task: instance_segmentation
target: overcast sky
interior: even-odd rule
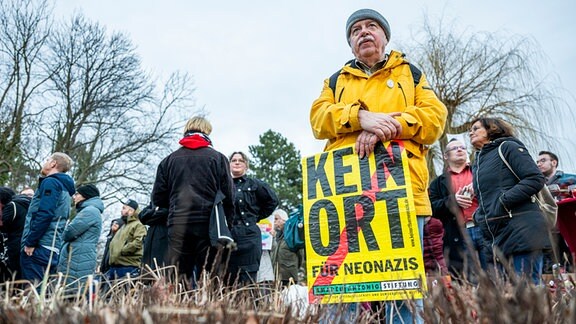
[[[352,55],[345,39],[345,21],[354,10],[362,8],[376,9],[386,17],[391,26],[391,41],[387,49],[397,48],[397,42],[408,43],[421,24],[425,12],[432,17],[442,16],[449,21],[456,20],[460,27],[475,31],[501,32],[505,35],[519,35],[533,37],[543,49],[548,62],[543,62],[544,69],[559,78],[558,87],[569,88],[564,99],[574,105],[576,77],[576,46],[574,40],[576,25],[572,17],[576,9],[576,1],[503,1],[499,0],[469,1],[418,1],[414,0],[394,1],[295,0],[283,1],[232,1],[142,0],[138,1],[98,0],[56,0],[55,18],[69,18],[75,10],[80,11],[88,18],[105,26],[110,31],[125,32],[130,36],[141,57],[144,68],[156,75],[164,77],[177,70],[188,72],[194,77],[196,89],[196,106],[205,108],[214,127],[212,138],[215,148],[226,154],[236,150],[247,150],[248,146],[258,144],[258,136],[270,129],[279,132],[297,147],[304,156],[314,154],[322,150],[323,142],[314,139],[309,126],[309,111],[312,101],[320,94],[323,80],[339,69]],[[576,155],[574,140],[565,144]]]

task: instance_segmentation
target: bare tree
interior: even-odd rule
[[[51,21],[50,16],[51,11],[46,1],[26,0],[2,0],[0,4],[0,182],[14,187],[29,183],[28,177],[34,172],[30,167],[31,158],[23,148],[23,134],[33,133],[34,118],[36,113],[32,107],[40,86],[46,81],[47,77],[43,74],[39,63],[42,59],[42,50],[49,34]]]
[[[148,195],[159,158],[168,152],[181,130],[177,127],[182,120],[181,113],[186,105],[190,105],[193,91],[191,78],[185,74],[173,74],[159,94],[150,76],[141,67],[140,60],[129,38],[121,33],[107,34],[105,28],[96,23],[91,22],[79,14],[75,14],[70,21],[54,28],[48,43],[46,73],[50,78],[44,93],[45,98],[39,131],[51,144],[50,150],[66,152],[72,156],[75,161],[73,176],[77,183],[99,183],[108,197],[138,193]]]
[[[448,116],[445,131],[440,141],[442,148],[447,144],[446,134],[455,134],[467,132],[474,118],[484,116],[500,117],[512,124],[522,138],[530,144],[537,144],[533,139],[541,139],[552,124],[560,103],[551,90],[550,81],[540,70],[544,59],[541,51],[534,41],[528,38],[516,36],[503,37],[497,33],[467,32],[457,33],[452,26],[448,28],[441,20],[434,26],[426,17],[420,34],[422,39],[405,52],[423,68],[431,85],[440,99],[448,108]],[[438,155],[439,149],[429,151]],[[431,164],[428,169],[433,173],[434,168]],[[434,161],[434,156],[429,156],[429,161]]]

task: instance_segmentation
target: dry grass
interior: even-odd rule
[[[216,277],[212,278],[204,276],[193,290],[177,279],[167,280],[174,269],[164,268],[156,271],[149,271],[137,278],[128,278],[114,282],[95,283],[90,277],[85,285],[72,290],[73,285],[64,285],[65,280],[61,275],[49,278],[45,283],[34,286],[28,282],[8,282],[0,285],[0,323],[227,323],[315,323],[328,316],[332,316],[330,322],[350,323],[350,319],[345,317],[346,305],[326,306],[312,305],[302,318],[295,317],[297,313],[283,302],[283,295],[280,286],[269,287],[265,286],[227,287]],[[527,284],[520,280],[491,280],[485,275],[480,275],[478,285],[452,283],[451,287],[440,285],[430,288],[424,301],[424,318],[427,323],[576,323],[576,298],[574,289],[557,289],[554,293],[547,287],[539,287]],[[380,321],[383,315],[366,310],[353,321],[363,323]],[[90,287],[95,289],[90,295]]]

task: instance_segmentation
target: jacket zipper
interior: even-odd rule
[[[478,191],[479,203],[484,213],[484,221],[489,232],[492,238],[492,242],[491,244],[492,250],[494,249],[495,239],[494,235],[492,232],[488,223],[487,215],[485,207],[483,203],[482,192],[481,194],[479,179],[478,175],[480,170],[479,167],[479,162],[482,151],[480,151],[476,157],[476,169],[477,171],[474,176],[476,177],[476,182],[478,185]]]
[[[406,108],[407,106],[407,102],[405,93],[400,83],[401,82],[397,82],[398,86],[402,93],[405,105]]]
[[[339,103],[341,100],[341,98],[343,94],[345,87],[343,87],[338,97],[338,99],[336,103]]]

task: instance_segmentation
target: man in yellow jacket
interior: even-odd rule
[[[369,9],[362,9],[353,13],[349,18],[346,25],[346,37],[355,57],[330,78],[324,81],[324,87],[319,98],[314,101],[310,114],[311,127],[316,138],[327,140],[325,151],[353,144],[360,158],[372,153],[376,143],[393,140],[402,142],[407,152],[414,199],[420,233],[422,238],[424,219],[432,215],[431,207],[427,192],[428,184],[428,172],[426,160],[427,146],[433,143],[442,135],[447,117],[447,109],[437,97],[429,85],[424,74],[406,60],[402,53],[393,50],[387,54],[385,49],[390,39],[390,26],[384,17],[376,11]],[[388,314],[412,321],[412,315],[400,309],[399,314]]]

